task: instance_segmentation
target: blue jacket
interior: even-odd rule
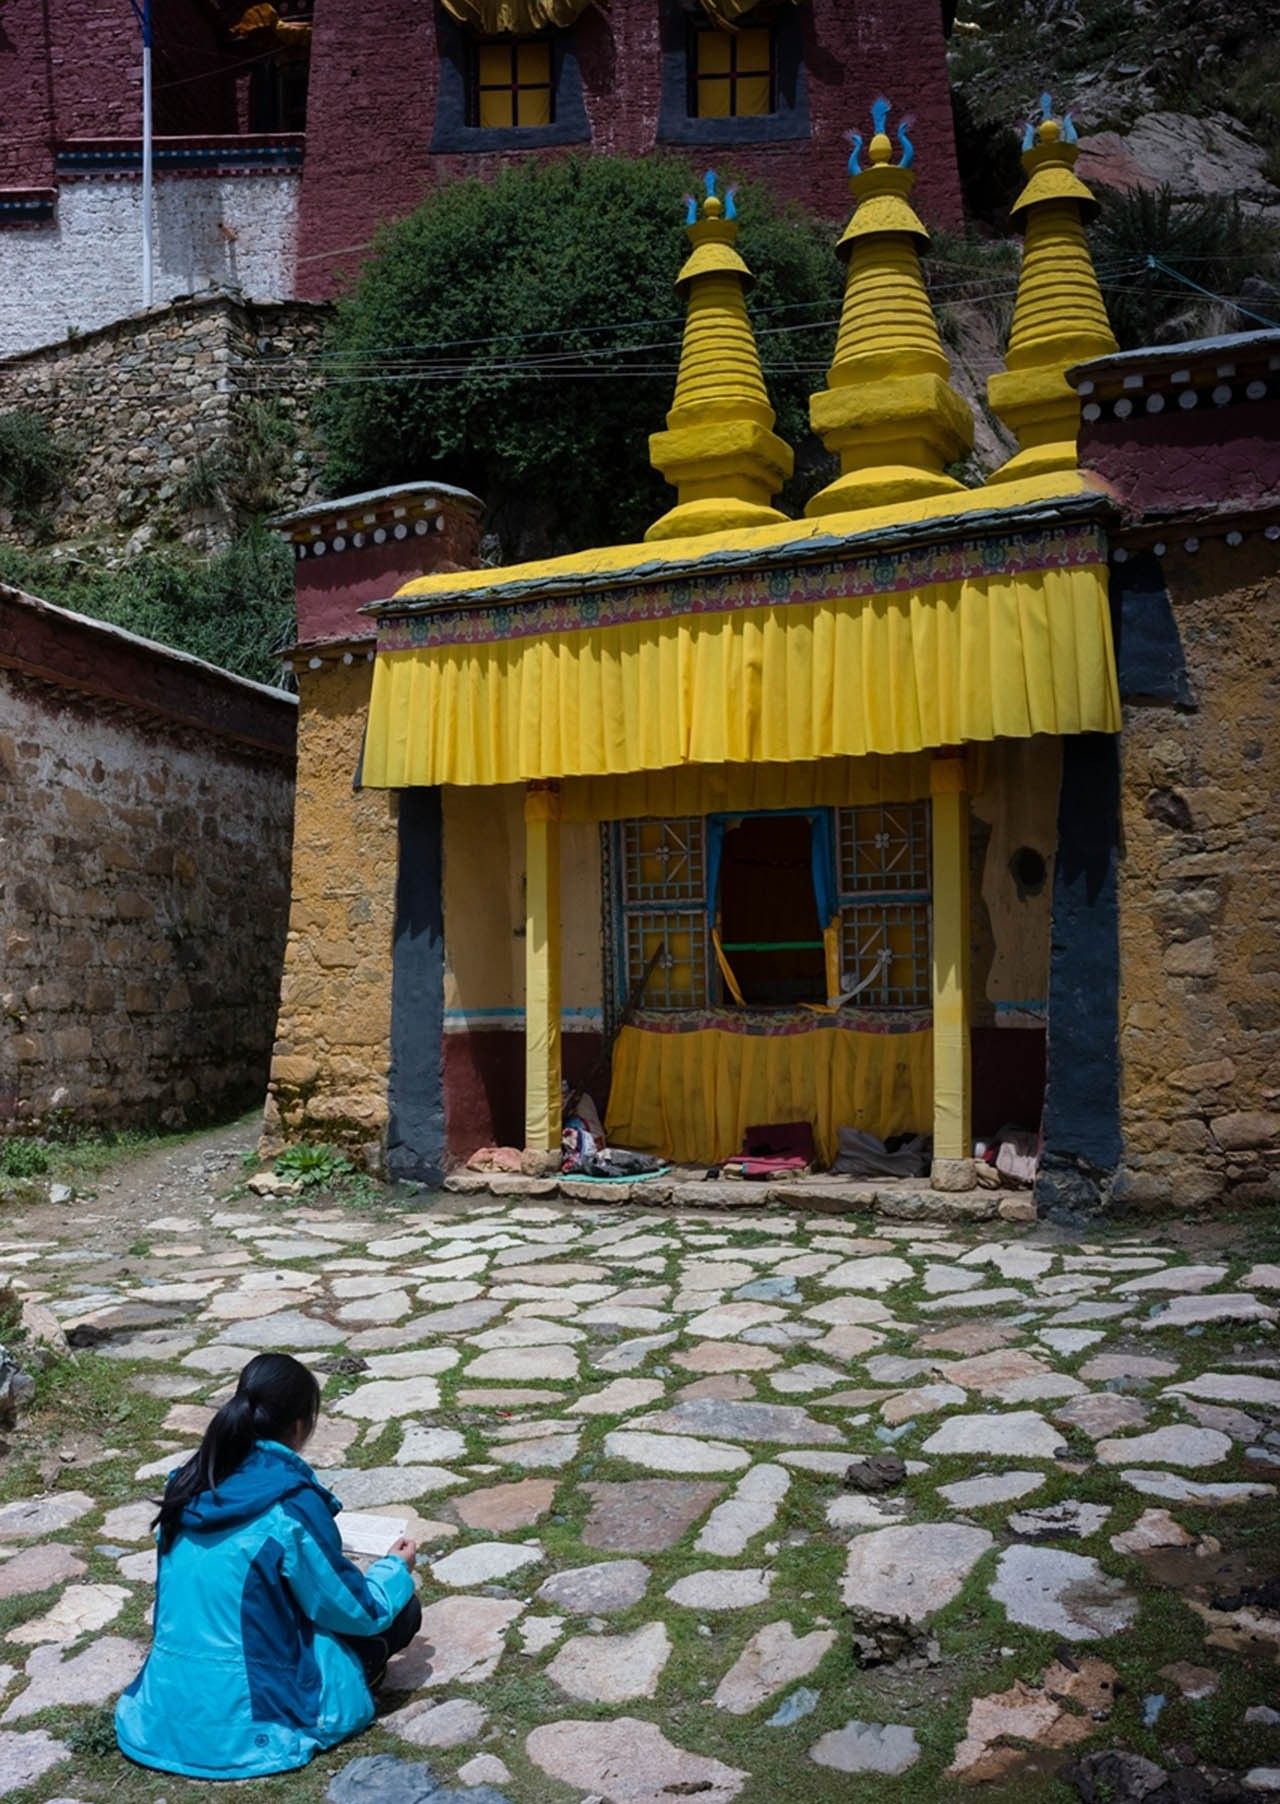
[[[121,1751],[142,1765],[192,1777],[231,1780],[302,1768],[318,1749],[332,1746],[371,1723],[375,1709],[358,1657],[338,1636],[371,1636],[385,1630],[414,1593],[413,1575],[398,1557],[386,1556],[364,1573],[344,1557],[335,1518],[341,1506],[318,1482],[306,1462],[282,1444],[263,1440],[234,1475],[189,1503],[170,1548],[159,1558],[153,1646],[140,1673],[117,1703],[116,1728]]]

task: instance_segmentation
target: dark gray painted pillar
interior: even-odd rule
[[[1112,735],[1088,734],[1064,739],[1052,916],[1044,1144],[1035,1194],[1041,1214],[1067,1220],[1105,1210],[1122,1149],[1119,1110],[1119,971],[1117,873],[1119,809],[1119,739]]]
[[[444,1173],[445,1145],[442,1064],[444,950],[442,912],[442,825],[440,791],[434,788],[411,788],[401,792],[398,817],[399,856],[392,962],[391,1045],[386,1163],[390,1177],[438,1183]]]

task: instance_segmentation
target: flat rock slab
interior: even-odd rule
[[[417,1701],[381,1719],[380,1726],[418,1747],[448,1749],[476,1740],[484,1730],[488,1717],[486,1710],[472,1699],[452,1699],[438,1703],[427,1700]]]
[[[809,1751],[809,1756],[815,1763],[845,1773],[875,1773],[885,1775],[898,1775],[910,1769],[919,1760],[920,1750],[915,1731],[907,1726],[895,1724],[871,1724],[852,1719],[840,1729],[823,1736]]]
[[[1046,1481],[1040,1473],[1015,1472],[1000,1474],[983,1475],[938,1486],[938,1494],[955,1507],[962,1510],[992,1506],[1019,1498],[1041,1489]]]
[[[1209,1372],[1169,1387],[1170,1392],[1216,1402],[1255,1405],[1265,1408],[1280,1409],[1280,1381],[1251,1373]]]
[[[1217,1429],[1179,1425],[1160,1427],[1146,1434],[1099,1440],[1094,1448],[1098,1460],[1105,1465],[1120,1465],[1132,1460],[1147,1461],[1195,1469],[1219,1464],[1232,1450],[1231,1438]]]
[[[463,1799],[469,1804],[509,1804],[503,1795],[486,1786],[477,1791],[462,1792],[452,1787],[442,1787],[429,1766],[420,1762],[406,1762],[389,1755],[359,1757],[341,1769],[330,1782],[325,1794],[328,1804],[429,1804],[458,1804]]]
[[[1136,1381],[1143,1382],[1165,1377],[1174,1377],[1178,1369],[1176,1363],[1158,1357],[1124,1353],[1103,1353],[1094,1356],[1080,1368],[1080,1377],[1090,1382]]]
[[[948,1419],[923,1445],[924,1454],[977,1454],[1029,1459],[1053,1459],[1063,1444],[1060,1433],[1034,1411],[1013,1411],[1002,1414],[954,1416]]]
[[[412,1421],[406,1428],[400,1447],[395,1456],[395,1463],[399,1465],[442,1462],[462,1458],[466,1453],[466,1438],[455,1430],[438,1427],[428,1427]]]
[[[0,1721],[11,1722],[48,1708],[67,1705],[101,1705],[118,1694],[137,1674],[147,1650],[142,1643],[108,1635],[92,1643],[78,1654],[64,1660],[60,1646],[45,1646],[34,1649],[24,1668],[29,1681],[25,1690],[8,1705]]]
[[[1095,1392],[1077,1396],[1068,1403],[1052,1412],[1054,1421],[1079,1430],[1093,1440],[1097,1441],[1122,1429],[1139,1428],[1145,1425],[1147,1418],[1146,1408],[1137,1398],[1112,1392]]]
[[[88,1569],[71,1548],[59,1543],[49,1542],[25,1548],[0,1566],[0,1599],[37,1593],[81,1575]],[[146,1505],[148,1519],[156,1513],[153,1505]]]
[[[1129,1627],[1137,1614],[1137,1599],[1120,1580],[1107,1576],[1094,1559],[1057,1548],[1017,1545],[1002,1552],[990,1596],[1004,1607],[1010,1621],[1078,1642],[1116,1634]]]
[[[1111,1537],[1111,1547],[1118,1552],[1138,1554],[1166,1547],[1188,1547],[1194,1544],[1194,1537],[1177,1522],[1166,1509],[1146,1509],[1128,1530]]]
[[[336,1413],[365,1421],[382,1423],[438,1408],[440,1400],[439,1385],[433,1377],[425,1375],[406,1379],[375,1379],[334,1402],[332,1408]]]
[[[668,1588],[666,1595],[671,1601],[684,1607],[704,1611],[718,1611],[753,1607],[768,1600],[773,1582],[773,1572],[763,1568],[739,1568],[722,1570],[710,1570],[689,1574]]]
[[[447,1511],[470,1529],[502,1533],[532,1526],[553,1506],[557,1486],[555,1480],[532,1478],[483,1488],[452,1500]]]
[[[846,1261],[818,1276],[817,1283],[821,1288],[876,1293],[885,1291],[914,1277],[914,1268],[906,1261],[893,1256],[863,1258]]]
[[[518,1440],[490,1449],[490,1458],[500,1464],[558,1470],[568,1465],[577,1456],[579,1441],[576,1434],[542,1435],[525,1440]]]
[[[316,1475],[322,1485],[336,1494],[345,1507],[355,1510],[377,1510],[382,1504],[412,1502],[419,1498],[457,1485],[462,1481],[446,1468],[434,1466],[381,1466],[383,1467],[318,1469]]]
[[[1122,1469],[1119,1476],[1140,1493],[1169,1501],[1203,1506],[1230,1505],[1276,1495],[1276,1488],[1269,1484],[1246,1482],[1213,1482],[1189,1478],[1183,1474],[1141,1469]]]
[[[938,1523],[934,1524],[892,1526],[861,1535],[850,1545],[842,1588],[843,1602],[853,1610],[923,1622],[957,1596],[974,1565],[995,1543],[987,1530],[964,1524]]]
[[[671,1743],[655,1724],[622,1716],[611,1721],[564,1721],[541,1725],[526,1738],[525,1751],[531,1762],[554,1779],[615,1804],[684,1804],[694,1795],[698,1804],[732,1804],[750,1777],[746,1772],[684,1750]]]
[[[544,1554],[538,1544],[514,1544],[495,1541],[486,1541],[459,1549],[433,1562],[430,1569],[437,1582],[459,1589],[502,1581],[527,1566],[541,1563]]]
[[[445,1597],[424,1608],[422,1626],[414,1642],[389,1664],[387,1686],[392,1691],[460,1684],[475,1684],[492,1676],[505,1649],[505,1633],[525,1607],[520,1600],[472,1596]]]
[[[737,1660],[721,1680],[713,1699],[715,1706],[734,1715],[747,1715],[779,1690],[812,1673],[836,1643],[838,1636],[835,1630],[818,1630],[803,1636],[797,1636],[789,1623],[781,1621],[766,1625],[750,1638]]]
[[[672,1649],[665,1625],[656,1621],[624,1635],[582,1635],[566,1642],[546,1668],[546,1676],[572,1697],[585,1702],[614,1704],[641,1698],[652,1698]]]
[[[744,1551],[751,1539],[771,1526],[791,1481],[789,1472],[779,1465],[759,1464],[745,1474],[732,1496],[714,1509],[695,1542],[695,1550],[721,1557],[736,1557]]]
[[[541,1585],[536,1594],[538,1601],[578,1615],[606,1615],[631,1608],[644,1596],[650,1576],[648,1567],[636,1560],[614,1560],[566,1570],[555,1574]]]
[[[714,1341],[706,1341],[686,1350],[682,1350],[672,1355],[673,1363],[689,1371],[709,1375],[718,1373],[764,1371],[774,1368],[781,1362],[781,1356],[775,1351],[766,1347]]]
[[[785,1311],[776,1305],[754,1302],[736,1302],[713,1307],[692,1318],[687,1325],[687,1332],[711,1339],[731,1339],[745,1331],[768,1324],[778,1323],[785,1318]]]
[[[498,1379],[507,1381],[534,1380],[570,1380],[578,1376],[578,1356],[572,1347],[560,1345],[540,1346],[485,1352],[470,1361],[465,1373],[468,1381]]]
[[[71,1750],[43,1730],[24,1732],[0,1731],[0,1797],[32,1786],[54,1768],[71,1757]]]
[[[1280,1312],[1251,1295],[1242,1292],[1203,1296],[1176,1296],[1165,1306],[1140,1325],[1147,1332],[1219,1322],[1275,1321]]]
[[[617,1415],[652,1404],[663,1396],[665,1387],[660,1381],[647,1379],[618,1378],[599,1391],[582,1396],[570,1406],[568,1414],[577,1415]]]
[[[1027,1540],[1051,1540],[1065,1538],[1086,1539],[1099,1532],[1111,1514],[1110,1506],[1095,1504],[1076,1499],[1066,1499],[1054,1504],[1013,1513],[1008,1518],[1009,1527],[1017,1535]]]
[[[620,1430],[608,1434],[605,1439],[605,1454],[658,1472],[671,1471],[695,1473],[736,1471],[750,1465],[750,1455],[744,1449],[719,1442],[696,1439],[686,1435]]]
[[[1202,1292],[1221,1282],[1227,1275],[1227,1266],[1190,1264],[1167,1268],[1124,1280],[1115,1285],[1118,1294],[1132,1294],[1154,1292],[1193,1294]]]
[[[585,1545],[599,1549],[631,1553],[660,1552],[675,1545],[723,1494],[725,1486],[719,1483],[654,1479],[620,1483],[593,1483],[582,1487],[593,1502],[581,1538]]]
[[[51,1608],[42,1615],[23,1622],[9,1632],[6,1638],[11,1643],[31,1645],[44,1642],[62,1644],[76,1640],[82,1635],[97,1632],[115,1620],[132,1594],[117,1584],[70,1584]]]
[[[93,1498],[81,1491],[69,1491],[36,1498],[15,1501],[0,1509],[0,1543],[15,1540],[30,1540],[62,1531],[97,1507]]]
[[[663,1434],[705,1436],[721,1440],[779,1444],[789,1446],[838,1444],[843,1438],[840,1430],[817,1421],[803,1408],[796,1405],[729,1401],[713,1398],[701,1398],[678,1403],[671,1409],[636,1418],[635,1428]]]

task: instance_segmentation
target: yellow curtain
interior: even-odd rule
[[[477,618],[466,613],[388,622],[375,665],[363,769],[366,787],[498,783],[539,778],[612,775],[692,764],[775,763],[899,753],[1004,737],[1120,730],[1105,567],[1092,565],[998,572],[916,586],[889,594],[664,614],[658,602],[639,618],[569,630],[542,629],[537,606]]]
[[[838,1126],[858,1127],[882,1138],[892,1133],[932,1131],[932,1033],[926,1026],[905,1032],[868,1032],[815,1016],[810,1027],[783,1033],[751,1033],[710,1026],[685,1031],[625,1026],[616,1042],[606,1126],[611,1142],[688,1163],[719,1161],[739,1151],[747,1126],[796,1120],[812,1122],[821,1159],[828,1165],[835,1156]]]
[[[563,29],[571,26],[586,9],[589,0],[442,0],[445,10],[459,23],[485,36],[514,35],[530,35],[552,28]]]
[[[761,0],[701,0],[702,8],[714,25],[721,29],[732,30],[740,28],[749,18],[752,13],[761,10]],[[788,0],[792,4],[799,4],[801,0]]]
[[[562,819],[579,821],[599,821],[829,806],[851,806],[919,800],[929,797],[931,755],[923,753],[898,757],[824,760],[797,764],[699,765],[614,776],[567,779],[562,786]]]

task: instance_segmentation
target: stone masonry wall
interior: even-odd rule
[[[265,1085],[287,902],[292,770],[286,761],[6,670],[0,668],[0,931],[3,947],[0,1004],[0,1124],[35,1125],[52,1117],[93,1124],[178,1126],[233,1115],[260,1100]]]
[[[297,790],[293,850],[293,891],[275,1047],[265,1119],[265,1144],[301,1137],[350,1146],[379,1162],[386,1121],[390,1045],[391,967],[397,864],[396,795],[382,791],[353,792],[373,670],[361,649],[350,664],[329,657],[318,670],[298,669],[300,710]]]
[[[1195,711],[1127,704],[1122,743],[1122,859],[1120,893],[1122,1108],[1125,1161],[1115,1192],[1137,1204],[1183,1208],[1218,1201],[1280,1201],[1280,821],[1280,743],[1275,724],[1280,712],[1280,583],[1275,544],[1254,533],[1238,547],[1207,539],[1195,555],[1172,549],[1163,564],[1195,702]]]
[[[201,459],[217,461],[243,444],[243,407],[257,394],[262,370],[272,360],[317,349],[328,310],[307,303],[253,304],[225,292],[174,303],[0,363],[0,413],[21,408],[35,414],[74,450],[75,462],[61,498],[51,509],[50,534],[60,542],[78,538],[117,539],[134,551],[153,540],[179,534],[200,549],[214,549],[231,538],[237,521],[225,505],[204,503],[190,493]],[[298,427],[298,447],[281,462],[279,487],[280,507],[301,505],[312,498],[314,482],[311,448],[305,425],[305,384],[269,396],[281,416]],[[24,542],[16,523],[0,508],[0,540]]]

